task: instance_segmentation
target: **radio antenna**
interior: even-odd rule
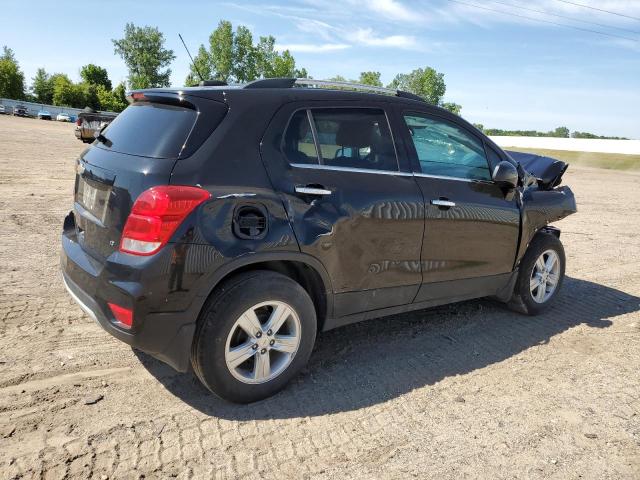
[[[179,32],[179,37],[182,42],[184,47],[188,54],[191,60],[191,63],[193,67],[202,81],[204,82],[205,80],[202,75],[195,63],[193,58],[183,39],[183,38]]]

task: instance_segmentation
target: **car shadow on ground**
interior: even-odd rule
[[[554,336],[581,324],[594,328],[608,328],[612,323],[609,318],[640,310],[640,298],[609,287],[587,281],[567,277],[557,302],[549,312],[536,317],[529,317],[509,311],[502,304],[489,300],[472,301],[373,320],[344,327],[320,334],[308,366],[289,386],[273,397],[250,405],[235,405],[219,399],[207,391],[192,373],[179,374],[163,363],[141,352],[135,351],[144,367],[172,393],[200,412],[221,418],[239,420],[306,417],[354,410],[386,401],[425,385],[432,385],[446,377],[465,374],[509,358],[537,345],[545,344]]]

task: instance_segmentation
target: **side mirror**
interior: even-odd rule
[[[511,189],[517,187],[519,178],[517,169],[512,163],[505,161],[501,161],[495,168],[493,172],[493,181],[501,187],[507,188]]]

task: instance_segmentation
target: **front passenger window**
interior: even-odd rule
[[[453,177],[465,179],[492,180],[482,142],[452,122],[442,119],[416,115],[404,115],[405,121],[412,139],[423,174]]]

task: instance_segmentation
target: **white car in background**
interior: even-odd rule
[[[6,112],[5,107],[4,105],[0,105],[0,114],[5,114]]]
[[[71,122],[71,118],[69,114],[68,113],[60,112],[56,117],[56,121],[69,122]]]

